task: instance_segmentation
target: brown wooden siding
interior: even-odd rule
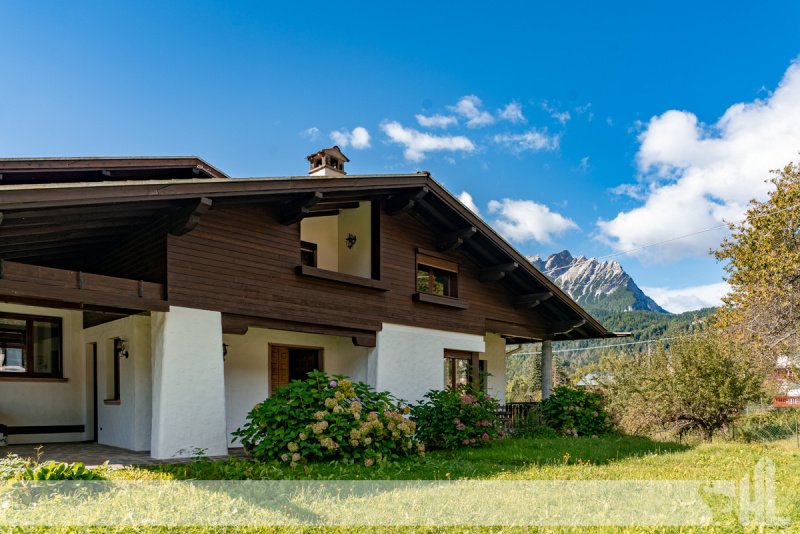
[[[110,247],[102,254],[102,258],[97,267],[98,271],[113,276],[162,283],[166,282],[166,236],[168,220],[166,217],[161,217],[143,230]]]
[[[298,275],[300,237],[299,224],[286,226],[279,224],[270,209],[265,207],[240,206],[213,209],[203,217],[198,228],[183,236],[168,236],[167,268],[168,272],[168,296],[171,305],[210,309],[233,314],[331,326],[344,329],[379,330],[382,322],[476,334],[486,333],[486,319],[536,327],[541,322],[534,311],[514,310],[511,295],[499,282],[483,283],[478,282],[479,267],[455,251],[442,255],[459,264],[458,290],[460,299],[469,303],[468,309],[462,310],[411,300],[416,288],[416,248],[435,249],[436,235],[430,227],[408,213],[390,216],[381,213],[380,230],[381,280],[388,284],[389,290],[383,291]]]

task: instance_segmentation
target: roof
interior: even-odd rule
[[[348,163],[350,160],[343,153],[340,148],[336,144],[334,146],[324,149],[318,151],[305,157],[310,161],[316,156],[321,153],[328,155],[332,154]]]
[[[300,176],[232,179],[224,176],[186,179],[160,179],[42,183],[18,181],[9,185],[0,185],[0,258],[42,265],[81,270],[80,263],[101,247],[132,236],[158,219],[183,213],[202,199],[212,199],[214,207],[256,202],[268,202],[290,205],[311,194],[322,198],[310,210],[323,210],[355,200],[383,200],[435,225],[441,234],[455,236],[467,229],[470,236],[459,249],[481,266],[509,270],[500,282],[521,299],[541,297],[539,310],[553,320],[548,336],[554,340],[616,337],[620,335],[609,331],[537,269],[520,253],[426,172],[410,174],[346,176],[342,177]],[[0,160],[0,169],[57,168],[55,161],[84,166],[85,172],[92,173],[112,158],[79,158],[56,160]],[[533,340],[526,325],[501,325],[498,332],[512,339]],[[125,162],[153,164],[152,158],[127,158]],[[184,164],[193,158],[175,158]]]
[[[63,158],[0,158],[0,184],[6,185],[11,184],[67,183],[78,181],[85,182],[95,182],[160,179],[229,178],[223,172],[196,156],[152,156],[150,157],[85,157]]]

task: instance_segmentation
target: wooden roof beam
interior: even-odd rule
[[[307,216],[311,213],[311,208],[323,200],[324,196],[322,192],[316,191],[317,192],[307,193],[297,200],[291,201],[280,211],[279,218],[279,222],[284,225],[289,225],[297,223]]]
[[[555,323],[550,324],[548,330],[548,334],[552,336],[561,335],[565,335],[570,333],[574,330],[579,328],[585,325],[587,321],[584,319],[576,321],[567,321]]]
[[[517,296],[514,301],[514,307],[517,308],[530,309],[534,308],[549,298],[553,297],[553,293],[549,291],[537,293],[527,294]]]
[[[170,228],[170,234],[177,236],[184,235],[192,231],[199,224],[201,216],[208,212],[211,208],[213,203],[211,199],[206,197],[201,197],[195,201],[175,218]]]
[[[460,247],[465,241],[473,236],[477,233],[477,229],[474,225],[468,227],[442,234],[438,238],[436,247],[437,251],[442,252],[448,251]]]
[[[429,193],[429,187],[422,187],[413,193],[393,196],[385,202],[384,212],[388,215],[393,215],[409,211],[410,210],[421,201],[421,199]]]
[[[488,282],[497,281],[505,277],[509,273],[520,267],[517,262],[510,262],[496,265],[482,269],[479,275],[479,282]]]

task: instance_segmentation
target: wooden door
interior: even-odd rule
[[[289,381],[289,348],[280,346],[272,346],[270,353],[270,396],[277,389],[288,385]]]
[[[271,345],[270,350],[270,395],[278,389],[287,385],[293,380],[305,380],[310,371],[321,369],[321,348],[290,347]]]

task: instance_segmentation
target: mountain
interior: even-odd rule
[[[565,250],[544,259],[538,256],[529,258],[532,264],[550,278],[579,304],[586,308],[590,313],[601,316],[616,312],[640,310],[648,310],[664,314],[669,313],[643,292],[616,261],[602,261],[582,256],[574,258],[569,251]]]

